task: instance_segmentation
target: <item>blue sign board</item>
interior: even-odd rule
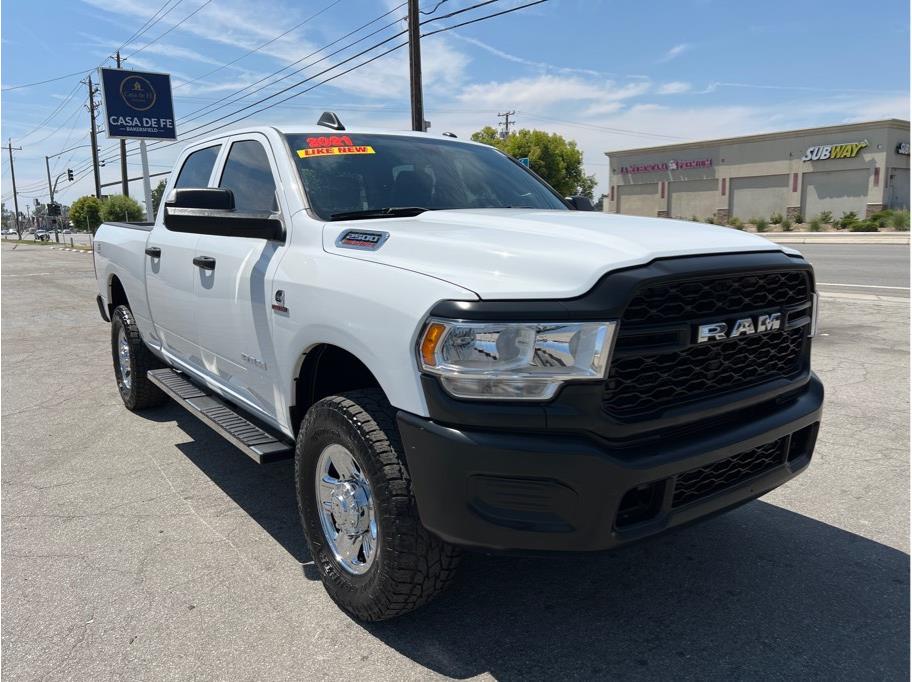
[[[529,158],[527,157],[522,157],[517,159],[518,162],[527,167],[531,166],[530,165]]]
[[[103,68],[100,70],[105,116],[105,128],[108,138],[123,139],[177,139],[171,90],[170,75],[117,69]]]

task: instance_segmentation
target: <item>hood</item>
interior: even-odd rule
[[[462,210],[428,211],[414,217],[332,222],[323,225],[323,247],[328,253],[381,263],[433,276],[471,290],[483,299],[568,298],[584,294],[608,271],[644,264],[661,257],[783,249],[763,238],[730,228],[685,221],[588,212],[522,209],[474,209]],[[340,235],[350,230],[384,232],[389,235],[376,250],[340,247],[335,244]]]

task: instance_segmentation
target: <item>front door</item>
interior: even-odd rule
[[[151,232],[146,245],[145,264],[147,295],[152,321],[163,350],[177,360],[198,369],[200,363],[200,355],[197,337],[195,286],[196,269],[193,263],[199,238],[198,234],[169,231],[159,218]],[[185,158],[173,187],[207,187],[215,167],[221,145],[214,145],[190,152]]]
[[[283,252],[284,243],[269,239],[201,234],[195,250],[206,267],[199,267],[195,275],[198,335],[203,364],[207,377],[237,402],[242,403],[267,420],[275,420],[277,405],[272,317],[272,275]],[[237,211],[281,211],[275,182],[276,172],[268,140],[263,135],[251,134],[231,138],[216,186],[233,190]]]

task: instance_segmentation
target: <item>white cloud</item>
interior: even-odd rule
[[[679,57],[683,54],[691,49],[692,45],[688,43],[680,43],[670,48],[661,58],[657,60],[659,63],[663,63],[671,61]]]
[[[691,90],[691,86],[690,83],[679,81],[673,81],[660,85],[655,92],[660,95],[664,95],[679,94],[687,92]]]
[[[535,77],[522,78],[500,82],[478,83],[467,86],[458,96],[459,100],[481,106],[506,107],[529,107],[546,108],[553,105],[589,102],[594,106],[636,97],[649,91],[652,83],[646,82],[627,83],[619,86],[610,80],[601,82],[574,77],[567,77],[552,75],[542,75]]]

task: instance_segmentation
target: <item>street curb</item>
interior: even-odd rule
[[[758,235],[780,244],[883,244],[910,245],[910,233],[826,233],[804,232],[765,232]]]
[[[822,290],[818,292],[821,298],[826,299],[874,303],[879,303],[898,304],[906,306],[910,305],[910,299],[903,297],[856,293],[830,292]]]

